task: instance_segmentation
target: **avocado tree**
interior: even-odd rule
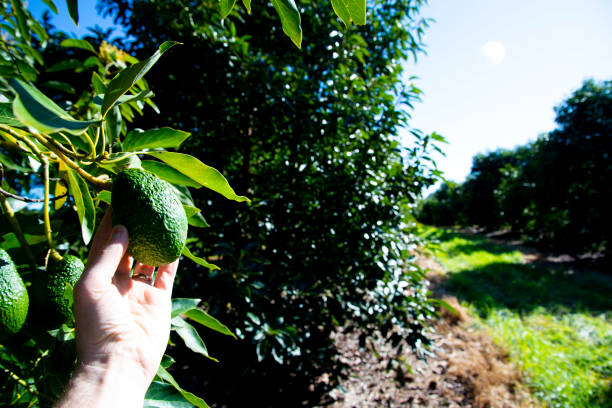
[[[341,328],[358,331],[362,346],[376,344],[374,332],[382,331],[384,339],[403,349],[427,345],[428,322],[434,310],[422,272],[411,261],[411,250],[416,243],[409,226],[411,206],[423,187],[434,181],[433,169],[427,167],[427,158],[436,138],[410,129],[409,108],[421,92],[409,81],[400,81],[423,46],[422,35],[428,23],[419,16],[420,1],[373,1],[368,4],[368,25],[346,27],[322,0],[299,3],[305,40],[299,53],[277,25],[273,5],[254,6],[249,16],[236,9],[223,22],[200,1],[185,9],[177,1],[103,1],[103,6],[127,29],[126,48],[137,55],[156,43],[174,39],[186,44],[173,50],[173,61],[162,60],[150,75],[165,122],[194,133],[180,148],[223,170],[237,190],[247,192],[253,203],[247,207],[221,200],[204,190],[193,191],[193,200],[214,227],[214,235],[200,229],[195,248],[216,258],[221,271],[193,268],[174,289],[183,296],[193,296],[207,300],[214,315],[235,330],[241,342],[229,342],[217,335],[206,338],[221,365],[177,355],[180,366],[192,368],[173,373],[229,406],[244,406],[255,393],[262,406],[295,406],[316,396],[307,389],[324,390],[336,386],[342,369],[330,334]],[[145,112],[134,124],[161,124],[162,117]],[[401,379],[405,364],[395,360],[392,367]],[[323,374],[330,382],[312,383]]]
[[[11,0],[2,2],[2,40],[0,54],[2,77],[0,81],[0,197],[4,222],[1,227],[1,247],[9,253],[26,285],[33,288],[36,280],[54,270],[57,261],[72,265],[69,269],[79,272],[83,266],[73,262],[84,258],[104,205],[112,200],[111,189],[117,175],[126,169],[141,168],[167,182],[181,202],[189,224],[194,227],[206,227],[207,223],[194,203],[189,189],[207,188],[235,202],[250,201],[247,197],[237,195],[220,172],[188,154],[168,151],[179,147],[192,133],[164,126],[142,130],[129,125],[147,109],[158,110],[144,75],[177,43],[169,40],[157,45],[141,60],[106,42],[95,44],[83,39],[64,38],[59,44],[70,56],[51,65],[45,64],[44,51],[51,40],[44,26],[33,18],[21,0]],[[65,362],[74,360],[74,329],[70,315],[52,327],[42,317],[45,303],[37,297],[38,306],[31,308],[23,328],[0,343],[0,366],[3,370],[0,397],[1,402],[19,406],[50,405],[61,391],[72,368]],[[172,329],[192,351],[208,356],[208,351],[197,332],[189,322],[196,322],[224,335],[235,336],[230,330],[198,306],[199,299],[181,298],[173,300]],[[172,357],[166,356],[148,393],[145,406],[182,400],[198,406],[207,406],[202,399],[182,389],[166,370],[173,362]],[[280,19],[283,31],[297,47],[301,47],[300,15],[293,0],[272,1]],[[331,5],[345,24],[365,24],[365,1],[333,1]],[[54,295],[67,311],[71,308],[73,279],[59,284]],[[51,74],[68,70],[89,77],[85,88],[73,86],[70,80],[55,80]],[[193,253],[188,243],[180,253],[211,271],[219,268]],[[73,21],[78,22],[77,1],[69,0],[67,4]],[[234,3],[221,1],[220,12],[223,17],[234,9]],[[2,273],[15,274],[12,265],[3,256]],[[50,9],[57,12],[54,1],[45,0]],[[251,1],[244,1],[244,7],[250,11]]]

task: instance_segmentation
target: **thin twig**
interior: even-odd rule
[[[0,188],[0,194],[4,195],[4,196],[28,203],[39,203],[44,202],[44,198],[36,199],[34,199],[14,194],[4,190],[4,189]],[[56,196],[49,199],[51,201],[52,201],[58,200],[64,198],[69,194],[67,193],[66,193],[59,196]]]

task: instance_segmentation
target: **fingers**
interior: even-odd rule
[[[84,280],[91,281],[96,285],[100,284],[110,283],[116,271],[125,273],[126,268],[129,274],[129,266],[131,266],[130,258],[124,256],[126,252],[128,244],[128,234],[126,229],[123,225],[118,225],[113,229],[105,245],[98,247],[96,252],[91,255],[84,272]],[[107,227],[102,225],[100,229]]]
[[[158,269],[157,274],[154,285],[155,287],[168,292],[168,294],[171,294],[173,284],[178,266],[178,259],[172,263],[167,265],[161,266]]]
[[[112,232],[112,223],[110,211],[110,207],[108,207],[98,228],[94,237],[90,251],[89,261],[91,261],[97,255],[107,242]]]

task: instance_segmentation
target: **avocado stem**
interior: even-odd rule
[[[49,210],[49,165],[47,159],[43,157],[43,172],[44,194],[44,204],[43,213],[44,217],[45,233],[49,248],[53,253],[55,246],[52,237],[52,233],[50,221]]]

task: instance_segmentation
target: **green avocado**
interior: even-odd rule
[[[70,292],[66,292],[69,284],[73,289],[79,279],[84,269],[84,264],[77,256],[67,255],[60,260],[50,255],[47,262],[46,273],[42,280],[42,291],[45,297],[43,300],[44,304],[48,309],[44,311],[50,316],[52,325],[57,325],[63,323],[72,321],[74,318],[72,307],[72,300],[68,298]]]
[[[186,215],[181,203],[169,184],[150,172],[139,168],[129,168],[121,172],[114,178],[111,197],[112,219],[113,225],[123,224],[127,229],[129,238],[128,253],[136,260],[143,264],[154,266],[166,265],[173,262],[181,255],[187,237],[188,225]]]
[[[25,322],[29,306],[29,299],[27,291],[23,281],[18,273],[14,263],[6,251],[0,248],[0,339],[11,336],[19,331]]]

